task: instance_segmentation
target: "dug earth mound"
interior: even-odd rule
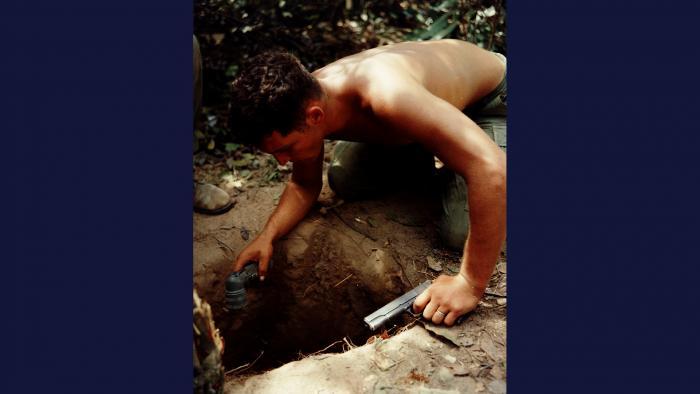
[[[506,275],[505,254],[498,264],[485,297],[476,311],[460,325],[452,328],[438,327],[406,316],[378,332],[371,332],[363,323],[364,317],[424,281],[442,274],[455,275],[459,268],[459,254],[442,249],[437,240],[435,229],[438,203],[432,196],[415,193],[384,197],[376,200],[348,203],[333,200],[325,182],[320,202],[291,233],[276,243],[273,262],[265,281],[247,288],[247,305],[241,310],[227,311],[224,300],[224,283],[231,270],[234,258],[260,231],[279,198],[284,186],[280,184],[248,190],[237,196],[237,205],[226,214],[217,216],[194,215],[194,284],[201,297],[209,303],[225,344],[223,359],[227,377],[226,392],[399,392],[429,390],[433,392],[505,392]]]

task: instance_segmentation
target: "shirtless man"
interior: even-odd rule
[[[505,143],[505,57],[456,39],[424,42],[407,42],[376,48],[343,58],[311,73],[307,72],[295,57],[281,53],[270,53],[255,57],[232,84],[231,126],[239,141],[255,145],[275,157],[281,165],[293,161],[293,172],[276,208],[259,236],[243,249],[234,263],[234,271],[239,271],[247,261],[259,261],[259,276],[264,279],[275,241],[289,232],[307,214],[321,191],[324,138],[342,140],[336,147],[328,176],[331,188],[342,197],[352,194],[352,188],[347,186],[363,176],[345,159],[354,158],[357,166],[372,161],[366,147],[394,145],[416,152],[416,146],[428,153],[427,165],[433,168],[433,153],[454,173],[456,178],[442,203],[446,221],[460,216],[449,214],[450,203],[461,198],[461,219],[462,233],[457,235],[463,254],[459,275],[441,275],[415,301],[414,310],[436,324],[453,325],[457,318],[475,308],[485,290],[505,239],[506,223],[506,155],[493,140],[503,133],[503,148]],[[375,174],[386,174],[388,163],[365,170],[369,190],[392,177]],[[490,131],[490,135],[472,119],[489,113],[501,120]],[[397,173],[418,160],[405,156],[392,171]]]

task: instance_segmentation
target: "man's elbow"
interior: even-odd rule
[[[481,180],[481,184],[487,188],[492,193],[496,193],[501,194],[505,197],[507,181],[506,180],[506,173],[507,169],[506,162],[506,157],[504,153],[499,150],[498,153],[485,157],[480,161],[479,165],[471,168],[471,174],[466,175],[470,178]]]
[[[490,187],[497,192],[501,193],[505,196],[507,184],[506,173],[506,165],[505,160],[500,161],[489,165],[486,170],[488,183]]]

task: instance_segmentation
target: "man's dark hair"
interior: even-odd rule
[[[231,97],[229,117],[229,128],[235,141],[246,144],[259,145],[264,137],[270,135],[274,130],[286,135],[305,121],[305,105],[308,99],[321,98],[321,88],[318,82],[306,69],[295,56],[285,52],[276,51],[263,53],[250,59],[240,72],[231,87]]]

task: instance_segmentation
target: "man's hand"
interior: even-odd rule
[[[462,274],[454,276],[441,275],[434,281],[432,285],[416,298],[413,307],[415,313],[423,311],[423,317],[437,324],[443,323],[448,326],[452,326],[460,316],[475,309],[480,299],[483,294],[484,290],[471,285]]]
[[[273,242],[290,232],[294,226],[302,220],[318,197],[322,186],[323,144],[321,139],[320,144],[320,150],[317,156],[311,159],[295,161],[292,172],[292,178],[287,184],[280,198],[280,202],[268,220],[260,235],[243,249],[235,260],[234,267],[234,272],[238,272],[250,261],[257,261],[260,280],[264,280],[273,250]]]
[[[250,261],[258,261],[258,274],[261,281],[263,281],[267,273],[269,263],[273,250],[272,239],[265,237],[262,234],[254,240],[243,249],[236,259],[234,265],[234,272],[238,272]]]

